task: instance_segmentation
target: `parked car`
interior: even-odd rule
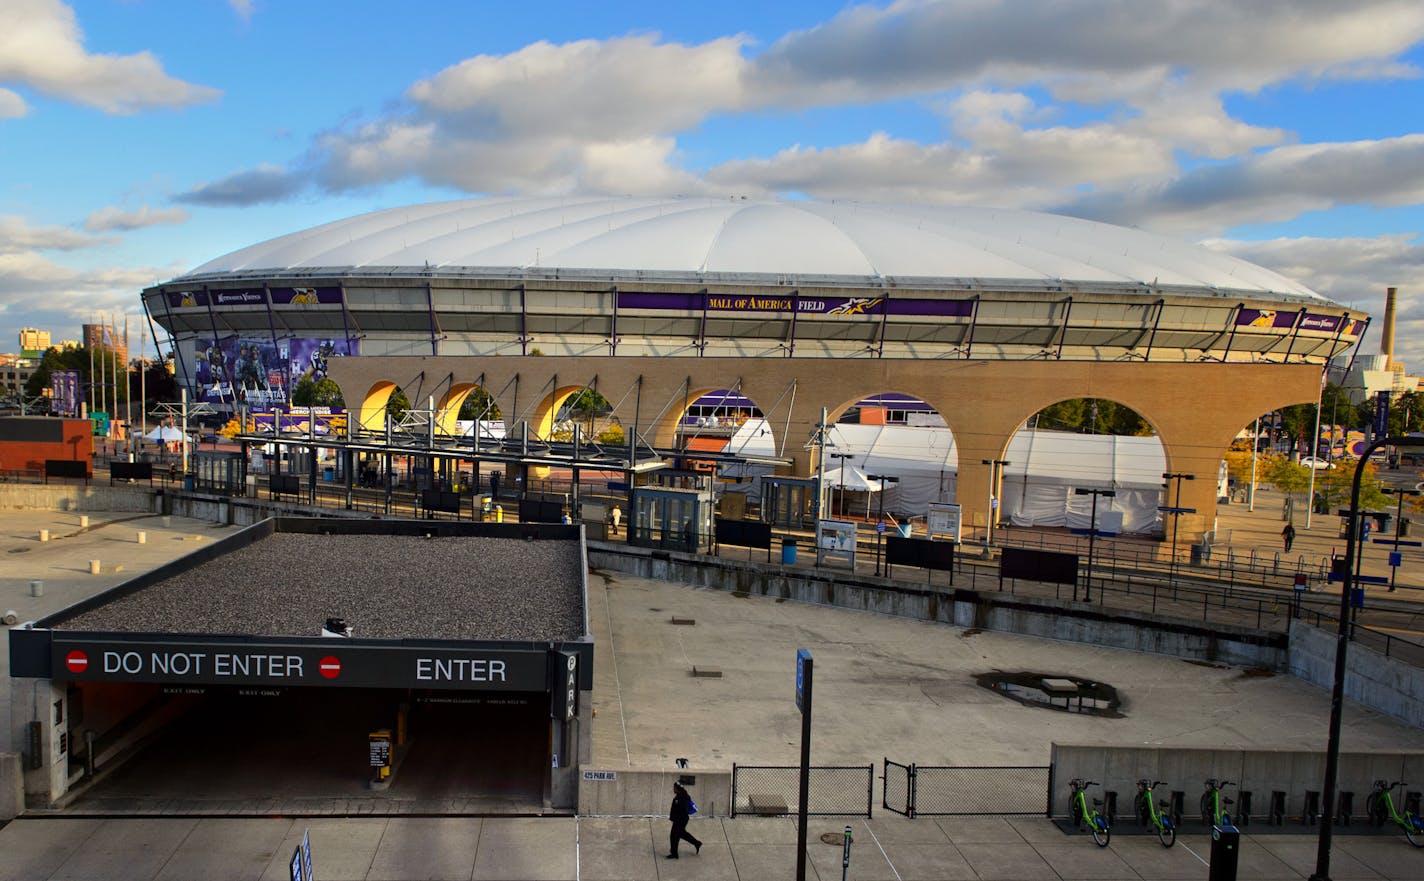
[[[1336,466],[1331,462],[1323,458],[1315,457],[1303,457],[1298,463],[1305,467],[1317,470],[1333,470]]]

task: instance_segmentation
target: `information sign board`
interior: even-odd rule
[[[961,541],[962,519],[962,510],[960,505],[948,503],[929,503],[926,520],[927,535],[931,538],[942,535],[950,536],[955,543]]]

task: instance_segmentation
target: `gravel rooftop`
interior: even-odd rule
[[[277,534],[58,624],[60,630],[226,634],[257,636],[317,636],[327,617],[344,617],[356,638],[486,640],[573,640],[584,636],[581,557],[578,541],[469,537]]]

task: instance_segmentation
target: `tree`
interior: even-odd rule
[[[1130,408],[1109,400],[1088,398],[1081,398],[1062,401],[1045,408],[1037,414],[1036,427],[1051,430],[1123,436],[1153,436],[1155,433],[1145,419]]]
[[[502,416],[498,406],[491,395],[483,388],[477,387],[471,391],[462,404],[457,419],[464,420],[500,420]]]
[[[314,382],[308,374],[299,379],[291,394],[291,403],[295,406],[344,407],[344,400],[339,386],[328,376]]]
[[[391,423],[398,425],[409,410],[411,405],[409,400],[401,387],[396,387],[391,394],[386,407],[387,416]]]

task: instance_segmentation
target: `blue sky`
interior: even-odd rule
[[[247,244],[367,210],[479,194],[674,193],[993,205],[1074,214],[1199,241],[1275,269],[1342,303],[1379,314],[1387,284],[1402,289],[1397,351],[1424,373],[1424,4],[1414,0],[971,0],[879,3],[456,2],[335,0],[7,0],[0,7],[0,351],[14,350],[19,327],[38,326],[70,339],[91,316],[138,317],[138,290]]]

